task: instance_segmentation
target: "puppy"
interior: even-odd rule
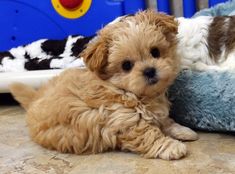
[[[179,24],[178,34],[177,36],[179,41],[177,50],[180,57],[181,57],[182,69],[190,69],[202,71],[207,70],[220,70],[235,69],[235,16],[219,16],[215,17],[209,16],[201,16],[194,18],[190,19],[182,18],[178,18]]]
[[[66,70],[60,75],[54,78],[37,91],[29,87],[22,84],[12,84],[11,91],[14,96],[27,111],[27,121],[32,139],[39,144],[50,149],[55,149],[61,152],[67,152],[79,154],[96,153],[117,149],[131,151],[142,155],[147,158],[159,158],[168,160],[181,158],[187,154],[186,146],[181,142],[174,139],[185,140],[197,140],[197,134],[188,128],[179,125],[169,118],[169,108],[170,104],[166,96],[167,89],[174,80],[177,75],[179,68],[179,60],[176,55],[176,44],[177,24],[173,17],[158,13],[149,10],[140,12],[132,16],[128,16],[112,24],[105,27],[99,32],[97,37],[89,43],[86,49],[81,54],[88,69],[79,69],[77,68]]]

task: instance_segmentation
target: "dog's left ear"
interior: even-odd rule
[[[108,52],[108,48],[109,40],[108,36],[104,36],[104,35],[100,33],[100,34],[89,43],[88,43],[87,47],[80,55],[83,59],[88,69],[89,69],[93,72],[95,72],[98,76],[103,77],[105,74],[105,67],[107,64]]]
[[[157,13],[156,15],[155,13],[155,24],[157,27],[161,27],[161,31],[162,30],[164,35],[166,36],[166,41],[167,39],[170,43],[174,44],[173,43],[177,42],[176,36],[178,32],[178,23],[175,18],[175,17],[165,14],[161,13]]]
[[[178,32],[178,23],[175,18],[175,17],[167,15],[162,13],[158,13],[157,15],[156,13],[156,17],[155,19],[156,25],[162,27],[164,34],[170,34],[168,33],[177,34]]]

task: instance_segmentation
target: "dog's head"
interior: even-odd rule
[[[81,54],[88,68],[95,73],[102,79],[108,81],[117,87],[131,92],[140,97],[143,96],[152,96],[163,93],[175,78],[178,72],[178,68],[179,60],[178,60],[175,52],[176,45],[177,23],[172,16],[158,13],[152,10],[139,12],[133,16],[124,17],[120,20],[109,25],[100,30],[97,37],[93,41],[89,43],[86,49]]]

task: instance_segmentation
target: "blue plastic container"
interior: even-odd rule
[[[157,10],[161,12],[168,13],[166,14],[171,14],[170,4],[170,0],[157,0]]]
[[[226,2],[228,0],[209,0],[209,7],[213,6],[219,3]]]
[[[193,16],[197,10],[197,0],[183,0],[183,16],[188,18]],[[171,14],[170,4],[170,0],[157,0],[157,10],[163,12],[168,13],[166,14]],[[225,2],[228,0],[209,0],[208,5],[210,7],[215,5],[219,3]]]
[[[196,0],[183,0],[183,11],[184,17],[188,18],[193,16],[196,11]]]
[[[87,36],[95,33],[99,29],[103,26],[117,17],[123,15],[136,12],[140,9],[145,9],[145,0],[93,0],[89,9],[85,15],[77,19],[69,19],[62,16],[54,9],[50,0],[0,0],[0,22],[1,26],[0,31],[0,51],[7,50],[13,47],[29,43],[36,40],[43,38],[60,39],[72,34],[79,34]]]

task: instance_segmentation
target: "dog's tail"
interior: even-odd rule
[[[14,84],[10,85],[10,91],[15,99],[19,102],[24,109],[27,110],[27,109],[30,104],[34,99],[36,95],[36,90],[31,87],[21,83],[12,83]]]

